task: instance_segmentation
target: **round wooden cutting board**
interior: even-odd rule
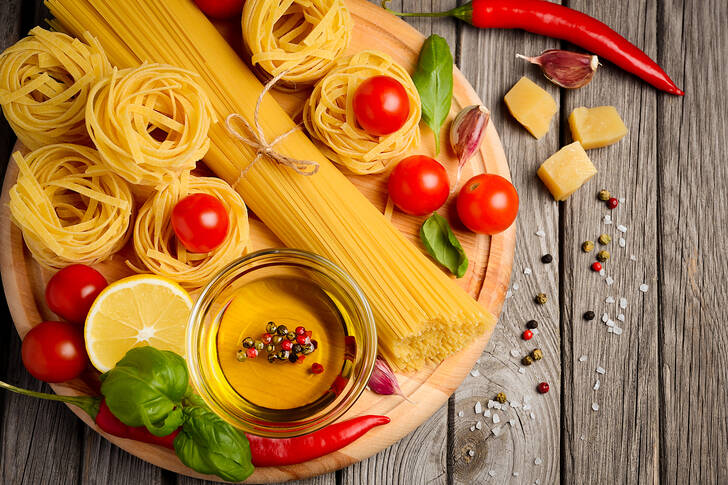
[[[366,391],[344,418],[362,414],[386,414],[392,419],[390,424],[376,428],[348,447],[315,460],[294,466],[257,468],[248,483],[270,483],[310,477],[350,465],[373,455],[407,435],[439,409],[463,380],[482,351],[492,332],[491,327],[482,337],[438,366],[424,369],[415,374],[398,375],[402,389],[411,403],[396,396],[382,396]],[[5,294],[18,333],[23,337],[32,326],[44,320],[57,318],[46,307],[43,296],[45,285],[51,274],[36,264],[24,246],[20,231],[11,223],[8,206],[8,193],[17,176],[17,166],[11,161],[6,172],[0,203],[0,263]],[[450,220],[471,262],[467,274],[457,282],[493,314],[499,315],[509,281],[515,245],[515,225],[495,237],[477,236],[461,227],[454,209],[454,196],[440,212]],[[386,52],[412,72],[424,37],[404,22],[365,0],[346,0],[356,25],[350,50],[377,49]],[[177,473],[214,480],[216,477],[200,475],[182,465],[171,450],[110,436],[100,431],[84,413],[71,406],[75,413],[116,445],[144,460]],[[496,131],[491,122],[480,151],[470,162],[463,176],[463,181],[475,173],[496,173],[510,179],[508,164]],[[386,174],[351,177],[352,182],[380,209],[384,211],[387,201]],[[455,71],[452,116],[463,107],[482,103],[461,72]],[[89,370],[84,377],[71,382],[52,386],[56,393],[75,395],[96,392],[98,374]],[[392,219],[393,224],[418,247],[422,248],[418,234],[423,218],[408,216],[395,210]],[[251,222],[252,250],[283,246],[260,221],[253,218]],[[131,255],[128,249],[99,265],[98,269],[111,281],[130,274],[124,262]],[[437,158],[446,166],[453,182],[457,163],[448,147],[446,123],[441,142],[444,151]],[[277,99],[295,118],[300,111],[302,95],[277,94]],[[434,155],[433,135],[428,128],[422,127],[422,143],[416,152]],[[238,23],[217,25],[234,46],[241,41]]]

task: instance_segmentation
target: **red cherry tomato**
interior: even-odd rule
[[[98,295],[108,284],[103,275],[93,268],[82,264],[75,264],[59,270],[48,282],[45,293],[45,297],[49,308],[59,316],[73,323],[83,323],[92,304]]]
[[[388,183],[389,194],[395,204],[404,212],[414,215],[423,215],[433,212],[444,204],[449,194],[449,182],[446,170],[439,162],[427,156],[421,155],[416,155],[403,159],[391,173]]]
[[[511,225],[517,216],[519,201],[518,195],[513,185],[506,179],[498,175],[490,174],[481,174],[473,177],[465,183],[459,194],[457,201],[457,211],[462,222],[473,232],[493,235],[503,231]]]
[[[21,350],[22,359],[26,368],[35,378],[47,382],[61,382],[77,378],[87,367],[88,360],[84,344],[82,329],[78,326],[67,322],[47,321],[37,325],[30,330],[23,340]]]
[[[355,92],[353,100],[353,107],[356,118],[359,124],[364,130],[373,135],[382,136],[395,132],[403,126],[409,115],[410,106],[406,90],[399,81],[388,76],[379,75],[369,78],[362,82]]]
[[[243,0],[194,0],[199,9],[207,16],[212,18],[221,20],[228,19],[241,14],[243,7]]]
[[[172,212],[171,221],[174,232],[185,248],[192,252],[203,253],[212,251],[223,243],[227,235],[229,226],[229,219],[226,209],[219,199],[211,195],[202,193],[197,193],[185,197],[176,204]]]

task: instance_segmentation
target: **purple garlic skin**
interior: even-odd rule
[[[534,64],[539,65],[546,78],[555,84],[564,88],[573,89],[583,87],[591,81],[599,64],[598,56],[556,49],[545,50],[541,55],[534,57],[528,57],[518,54],[516,56]]]
[[[368,385],[371,391],[377,394],[384,395],[399,395],[407,399],[402,392],[399,386],[396,376],[387,362],[382,357],[377,356],[372,374],[369,380]]]
[[[456,181],[451,190],[454,192],[459,185],[462,169],[465,164],[478,150],[483,140],[490,117],[490,113],[488,109],[481,105],[472,105],[462,109],[455,118],[452,123],[450,129],[450,144],[459,161]]]

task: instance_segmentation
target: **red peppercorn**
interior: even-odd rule
[[[298,359],[296,363],[301,364],[305,358],[305,355],[301,354],[299,356],[298,354]]]
[[[293,346],[293,345],[292,341],[285,339],[281,342],[281,349],[287,351],[291,351]]]
[[[312,344],[314,349],[317,349],[318,347],[318,342],[315,340],[311,340],[311,344]]]
[[[319,363],[313,363],[311,367],[311,372],[314,374],[318,374],[322,373],[324,369],[322,365]]]
[[[261,341],[266,345],[271,343],[272,341],[272,334],[268,333],[264,333],[261,337]]]
[[[302,326],[298,326],[297,328],[296,326],[295,333],[298,335],[303,335],[305,332],[306,331],[304,327]]]
[[[296,338],[297,343],[301,345],[305,345],[310,342],[310,339],[304,335],[298,335]]]
[[[549,390],[549,384],[546,382],[540,382],[537,387],[537,391],[542,394],[544,394],[548,392]]]
[[[533,334],[532,330],[528,329],[522,333],[522,339],[525,340],[530,340],[533,336]]]
[[[612,197],[613,198],[609,198],[606,203],[608,208],[611,209],[615,209],[618,205],[618,201],[616,198]]]
[[[591,269],[596,272],[598,272],[602,270],[602,267],[601,263],[597,261],[598,262],[594,262],[591,266]]]
[[[246,352],[248,358],[253,359],[257,357],[258,355],[258,351],[254,348],[248,348],[246,351]]]

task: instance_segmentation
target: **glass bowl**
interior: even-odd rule
[[[376,330],[370,306],[359,286],[340,268],[325,258],[305,251],[290,249],[271,249],[256,252],[235,261],[220,271],[203,289],[192,310],[186,333],[186,351],[192,384],[209,407],[222,418],[237,428],[257,435],[278,438],[298,436],[318,430],[332,423],[344,414],[356,401],[366,387],[374,366],[377,350]],[[217,333],[222,316],[240,288],[254,281],[274,277],[288,277],[301,278],[314,283],[327,294],[342,316],[345,330],[346,354],[341,370],[330,390],[315,402],[289,409],[275,409],[258,406],[238,393],[227,380],[217,357]]]

